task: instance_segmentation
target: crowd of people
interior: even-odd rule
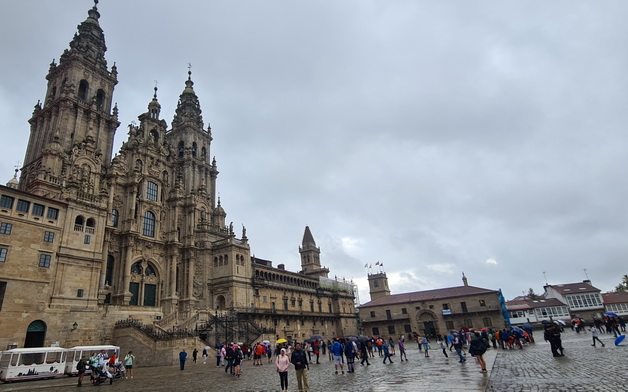
[[[320,364],[321,356],[334,364],[334,374],[355,373],[357,361],[363,366],[370,366],[377,356],[385,364],[392,364],[395,356],[401,361],[408,361],[405,338],[402,334],[398,339],[378,337],[354,336],[330,339],[307,339],[302,342],[289,342],[283,339],[274,344],[267,341],[255,343],[251,346],[232,343],[216,346],[216,367],[224,366],[225,372],[237,377],[242,374],[241,366],[244,359],[253,360],[253,367],[273,363],[277,373],[282,391],[288,391],[288,372],[293,366],[299,391],[309,391],[308,375],[309,365]],[[488,349],[521,350],[527,345],[536,343],[531,325],[527,323],[521,326],[513,326],[500,329],[490,328],[475,330],[465,328],[450,331],[447,335],[436,335],[436,343],[439,351],[447,358],[455,351],[455,356],[459,363],[467,362],[467,354],[475,358],[480,367],[480,373],[487,373],[486,363],[483,357]],[[605,346],[599,338],[599,333],[620,334],[620,328],[625,332],[625,323],[620,319],[607,318],[598,320],[594,319],[590,326],[594,346],[598,343]],[[561,335],[564,325],[557,322],[548,322],[543,324],[543,337],[549,344],[554,357],[564,357]],[[415,341],[422,356],[429,358],[432,349],[430,339],[426,336],[419,336],[415,334],[408,339]],[[577,332],[586,332],[585,321],[579,318],[579,322],[572,322],[572,327]],[[203,363],[207,361],[207,350],[203,349]],[[195,348],[193,355],[195,363],[198,352]],[[185,357],[180,365],[183,371]]]

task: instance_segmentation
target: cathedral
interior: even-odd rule
[[[115,343],[116,329],[132,327],[154,339],[177,331],[196,331],[211,344],[208,337],[213,334],[216,340],[238,337],[240,340],[287,338],[302,339],[318,333],[324,337],[342,336],[358,332],[354,302],[356,287],[350,282],[328,279],[329,270],[321,264],[320,252],[309,227],[306,226],[299,252],[302,271],[287,271],[282,263],[275,267],[271,261],[252,257],[245,227],[236,233],[217,195],[218,161],[211,155],[212,129],[205,123],[190,71],[184,81],[170,128],[162,117],[156,88],[137,124],[128,126],[128,138],[113,157],[114,136],[119,125],[118,108],[112,104],[115,85],[119,82],[116,64],[109,66],[105,58],[106,47],[96,4],[56,63],[50,64],[44,99],[36,104],[30,121],[30,137],[19,176],[0,187],[0,348]],[[233,325],[247,324],[247,334],[233,330],[219,339],[217,326],[221,320],[233,320]]]

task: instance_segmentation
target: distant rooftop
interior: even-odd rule
[[[498,294],[498,290],[492,290],[471,286],[459,286],[455,287],[437,289],[392,295],[390,295],[381,297],[366,303],[360,306],[361,308],[385,305],[390,305],[417,302],[439,300],[451,298],[493,293]]]

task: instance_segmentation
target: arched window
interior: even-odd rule
[[[193,142],[192,147],[192,156],[195,157],[196,157],[197,151],[197,143],[195,142]]]
[[[138,159],[135,164],[135,171],[140,172],[140,174],[143,170],[143,163],[142,161]]]
[[[206,149],[207,148],[203,147],[201,149],[201,158],[205,159],[206,157]]]
[[[78,98],[81,100],[85,101],[87,100],[89,85],[87,81],[83,79],[83,80],[80,81],[79,85],[78,94]]]
[[[86,222],[86,230],[85,228],[86,233],[88,233],[93,234],[95,231],[95,220],[92,218],[88,218]]]
[[[113,209],[112,212],[112,226],[114,227],[118,227],[119,221],[119,212],[117,209]]]
[[[104,104],[105,106],[105,100],[106,96],[104,90],[102,89],[98,89],[96,96],[96,109],[102,111],[105,110]]]
[[[182,141],[180,141],[178,145],[178,157],[182,158],[184,155],[184,142]]]
[[[138,261],[131,266],[131,281],[129,287],[132,296],[129,304],[137,306],[157,306],[157,284],[159,280],[157,274],[156,270],[153,265],[146,261]]]
[[[146,211],[144,215],[143,234],[145,236],[151,237],[155,237],[155,215],[154,213],[150,211]]]
[[[75,218],[74,230],[77,231],[83,232],[84,230],[84,226],[85,218],[82,216],[80,215]]]
[[[159,141],[159,136],[158,132],[154,129],[150,131],[151,138],[152,138],[155,145],[158,145]]]

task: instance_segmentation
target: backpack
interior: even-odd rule
[[[77,364],[77,370],[80,372],[84,372],[86,369],[86,362],[81,358]]]

